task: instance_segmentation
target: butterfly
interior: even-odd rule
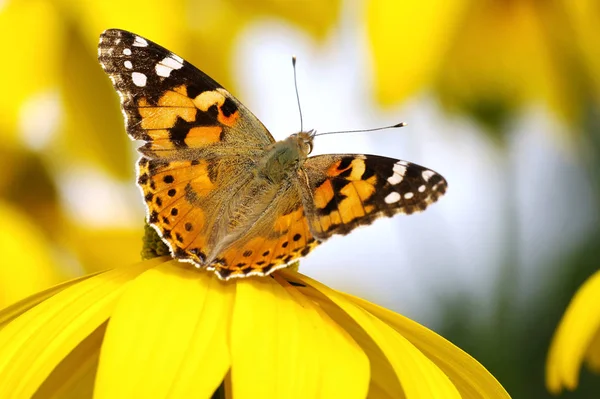
[[[128,31],[109,29],[101,34],[97,57],[120,97],[127,132],[131,139],[143,141],[137,166],[137,181],[146,202],[147,219],[168,246],[173,257],[214,272],[224,281],[234,277],[263,276],[289,265],[335,234],[347,234],[358,226],[371,224],[375,219],[400,213],[409,214],[423,210],[446,192],[447,181],[436,172],[410,162],[374,155],[352,154],[334,154],[309,157],[315,136],[314,131],[301,131],[277,142],[262,123],[241,103],[219,84],[185,60],[151,41]]]

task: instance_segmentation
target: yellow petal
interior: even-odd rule
[[[232,368],[231,372],[232,394],[234,398],[268,398],[275,397],[298,398],[326,397],[332,393],[337,393],[339,397],[365,397],[369,375],[365,357],[348,335],[341,331],[330,318],[320,312],[293,287],[281,281],[277,282],[270,278],[244,279],[237,283],[236,298],[232,322],[231,341]],[[351,389],[334,387],[343,374],[348,380]]]
[[[389,0],[365,1],[369,37],[374,61],[375,75],[375,88],[378,99],[385,104],[395,103],[431,84],[439,70],[443,59],[450,44],[465,7],[469,3],[465,0],[427,0],[418,2]]]
[[[559,393],[565,387],[571,390],[575,389],[578,383],[579,372],[585,353],[593,339],[600,329],[600,271],[596,273],[586,281],[574,296],[565,313],[552,340],[546,366],[546,386],[552,393]]]
[[[126,282],[144,270],[154,265],[157,261],[147,261],[130,267],[116,269],[96,276],[69,287],[31,309],[10,323],[0,331],[0,397],[12,396],[17,397],[30,397],[60,361],[87,336],[108,318]]]
[[[137,397],[209,397],[221,383],[230,366],[229,353],[226,342],[235,285],[220,282],[214,275],[191,270],[175,261],[170,261],[146,272],[128,286],[110,320],[101,352],[94,398]]]
[[[598,330],[595,335],[590,344],[586,352],[585,358],[587,366],[595,373],[600,374],[600,330]]]
[[[456,346],[434,332],[403,316],[364,300],[347,294],[342,294],[348,299],[369,312],[392,327],[413,344],[439,367],[452,381],[463,397],[501,398],[510,399],[509,395],[495,378],[476,360]]]
[[[0,232],[0,250],[3,260],[0,269],[0,309],[38,291],[45,289],[61,281],[61,276],[50,256],[51,249],[49,244],[40,230],[27,216],[12,206],[0,201],[0,220],[4,221]]]
[[[87,337],[64,358],[52,372],[36,392],[32,399],[68,399],[91,398],[93,394],[94,382],[96,375],[100,350],[105,332],[107,323],[105,322]]]
[[[35,306],[65,289],[80,282],[96,275],[99,273],[86,275],[63,283],[62,283],[30,296],[0,311],[0,329],[1,329],[17,317],[24,313]]]
[[[379,346],[359,324],[333,302],[318,292],[316,292],[317,295],[312,297],[318,302],[322,309],[350,334],[360,346],[369,359],[371,379],[368,391],[367,398],[392,398],[403,397],[404,393],[399,380],[390,362]],[[314,290],[311,286],[310,289]]]
[[[236,297],[232,320],[231,341],[232,370],[231,374],[233,397],[237,399],[250,398],[268,398],[275,397],[298,398],[316,397],[317,383],[315,375],[304,375],[300,384],[297,375],[302,376],[302,371],[314,366],[319,367],[315,354],[305,342],[303,335],[307,334],[310,340],[311,326],[304,310],[285,288],[270,278],[242,280],[236,284]]]
[[[306,312],[306,318],[312,325],[312,329],[306,330],[302,336],[302,340],[312,346],[311,351],[319,358],[304,372],[311,372],[317,375],[318,387],[318,397],[328,398],[337,397],[349,399],[366,397],[370,379],[369,360],[361,348],[352,338],[350,334],[343,329],[328,316],[326,312],[305,296],[278,274],[274,276],[278,283],[282,285]],[[300,380],[300,384],[305,384],[301,380],[301,374],[295,373]],[[345,384],[340,384],[340,380],[344,380]]]
[[[303,275],[295,274],[298,279],[320,292],[337,305],[362,327],[383,353],[389,362],[401,384],[403,392],[407,398],[427,398],[431,397],[460,398],[460,394],[447,376],[439,368],[408,340],[385,323],[360,307],[348,300],[341,294]]]

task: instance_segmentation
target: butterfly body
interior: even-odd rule
[[[180,57],[150,41],[127,31],[112,29],[102,33],[99,48],[99,60],[119,94],[130,138],[145,141],[140,150],[137,182],[146,200],[147,221],[155,228],[176,258],[215,272],[222,279],[268,274],[307,254],[316,246],[334,234],[346,234],[358,226],[369,224],[378,217],[424,210],[445,192],[447,183],[439,174],[415,164],[374,155],[348,154],[309,156],[313,146],[314,132],[300,132],[276,142],[260,121],[224,88]]]

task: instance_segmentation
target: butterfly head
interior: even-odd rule
[[[291,135],[289,139],[295,140],[298,148],[301,159],[306,159],[308,155],[312,152],[313,148],[313,142],[316,132],[315,130],[310,130],[308,131],[302,131],[298,133]]]
[[[266,153],[261,162],[262,164],[260,168],[264,176],[273,182],[280,181],[286,177],[290,173],[294,173],[304,162],[312,150],[314,133],[312,130],[307,132],[301,132],[293,134],[284,140],[274,143]]]

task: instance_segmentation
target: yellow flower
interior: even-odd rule
[[[572,391],[577,387],[580,368],[584,360],[592,371],[600,374],[600,309],[599,305],[600,289],[600,271],[596,273],[586,281],[573,298],[566,311],[552,340],[546,367],[546,383],[548,390],[555,394],[561,392],[564,387]]]
[[[272,278],[252,278],[223,283],[212,274],[200,272],[163,257],[80,278],[31,297],[0,312],[0,397],[89,397],[93,393],[96,398],[134,397],[210,397],[223,381],[228,398],[311,398],[315,397],[370,398],[402,397],[411,398],[509,398],[508,394],[486,369],[465,353],[435,333],[404,317],[360,299],[336,291],[289,269],[276,272]]]
[[[589,101],[598,101],[600,64],[597,48],[600,32],[597,28],[600,9],[596,0],[572,1],[568,0],[548,1],[519,0],[515,1],[487,0],[431,0],[420,2],[380,0],[367,2],[367,23],[374,61],[376,95],[385,104],[397,103],[422,90],[434,90],[448,109],[467,112],[496,127],[521,107],[540,101],[564,118],[575,119],[583,116]]]

